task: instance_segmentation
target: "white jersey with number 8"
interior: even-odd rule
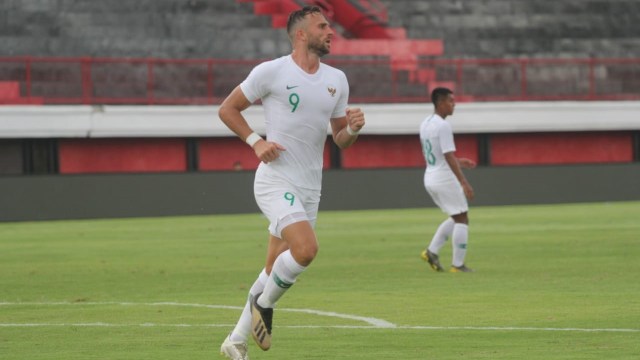
[[[438,114],[433,114],[425,119],[421,124],[420,133],[420,138],[423,152],[427,166],[425,173],[425,183],[430,183],[434,184],[439,183],[448,182],[452,180],[457,180],[445,159],[444,154],[450,152],[455,152],[456,149],[453,136],[451,125],[443,119]]]

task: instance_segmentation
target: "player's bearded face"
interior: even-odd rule
[[[308,25],[306,30],[308,51],[317,55],[317,56],[321,57],[329,53],[330,49],[333,32],[327,20],[320,14],[311,14],[306,20]]]
[[[329,53],[330,51],[330,35],[320,35],[311,37],[309,41],[308,46],[309,51],[314,53],[321,57]]]

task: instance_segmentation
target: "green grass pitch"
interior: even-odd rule
[[[274,316],[273,349],[263,352],[250,342],[251,359],[640,359],[640,202],[609,203],[489,207],[472,207],[467,265],[477,270],[471,274],[434,273],[418,256],[444,217],[436,208],[420,209],[320,212],[317,229],[321,249],[316,260],[280,302]],[[262,266],[267,242],[266,220],[258,214],[236,215],[15,223],[0,223],[0,358],[4,360],[72,359],[221,359],[218,347],[237,319],[251,285]],[[452,252],[448,244],[441,254],[442,264],[449,264]]]

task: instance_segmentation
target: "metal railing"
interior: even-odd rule
[[[633,100],[640,100],[640,59],[577,58],[573,59],[422,59],[402,64],[385,59],[328,58],[326,62],[343,70],[350,80],[350,102],[375,103],[428,102],[430,90],[437,86],[448,86],[454,90],[458,101]],[[219,104],[248,74],[252,68],[262,60],[193,59],[188,60],[146,58],[89,58],[0,57],[0,83],[19,83],[19,98],[0,97],[0,103],[89,104]]]

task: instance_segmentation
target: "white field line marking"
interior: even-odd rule
[[[300,325],[298,326],[276,325],[275,328],[310,329],[359,329],[378,330],[382,329],[405,330],[458,330],[481,331],[532,331],[555,332],[590,332],[640,333],[640,329],[598,329],[576,328],[544,328],[522,327],[473,327],[465,326],[461,327],[449,326],[437,327],[439,326],[398,326],[394,328],[386,328],[374,326],[329,325]],[[122,327],[162,327],[185,328],[232,328],[236,324],[161,324],[153,323],[131,324],[117,324],[99,322],[95,323],[0,323],[0,328],[18,328],[41,327],[111,327],[115,328]]]
[[[282,328],[294,328],[313,329],[317,328],[352,329],[371,329],[426,330],[465,330],[488,331],[537,331],[560,332],[607,332],[640,333],[640,329],[608,328],[574,328],[500,327],[452,326],[408,326],[396,325],[383,320],[352,315],[306,309],[277,309],[281,311],[294,312],[362,321],[371,324],[367,326],[343,325],[311,325],[275,326]],[[0,323],[0,328],[5,327],[67,327],[71,326],[80,327],[195,327],[215,328],[220,327],[228,328],[236,324],[161,324],[153,323],[131,324],[116,324],[100,322],[93,323]],[[0,306],[28,306],[32,305],[43,306],[51,306],[90,305],[94,306],[107,305],[134,306],[175,306],[220,309],[242,310],[244,308],[237,306],[194,304],[169,302],[144,303],[124,302],[80,302],[76,303],[64,302],[32,302],[20,303],[0,302]]]
[[[398,326],[397,329],[434,330],[470,330],[493,331],[547,331],[570,332],[617,332],[640,333],[640,329],[609,328],[548,328],[526,327],[486,327],[464,326],[446,326],[442,327],[432,326]]]
[[[244,308],[237,306],[215,305],[168,302],[141,303],[125,302],[79,302],[75,303],[67,302],[38,302],[16,303],[0,302],[0,306],[14,306],[27,305],[44,306],[97,305],[97,306],[104,305],[137,306],[173,306],[188,307],[237,310],[241,310]],[[381,319],[331,312],[321,311],[310,309],[296,309],[278,308],[278,311],[291,312],[296,312],[344,319],[362,321],[374,327],[383,328],[394,328],[396,325]]]

